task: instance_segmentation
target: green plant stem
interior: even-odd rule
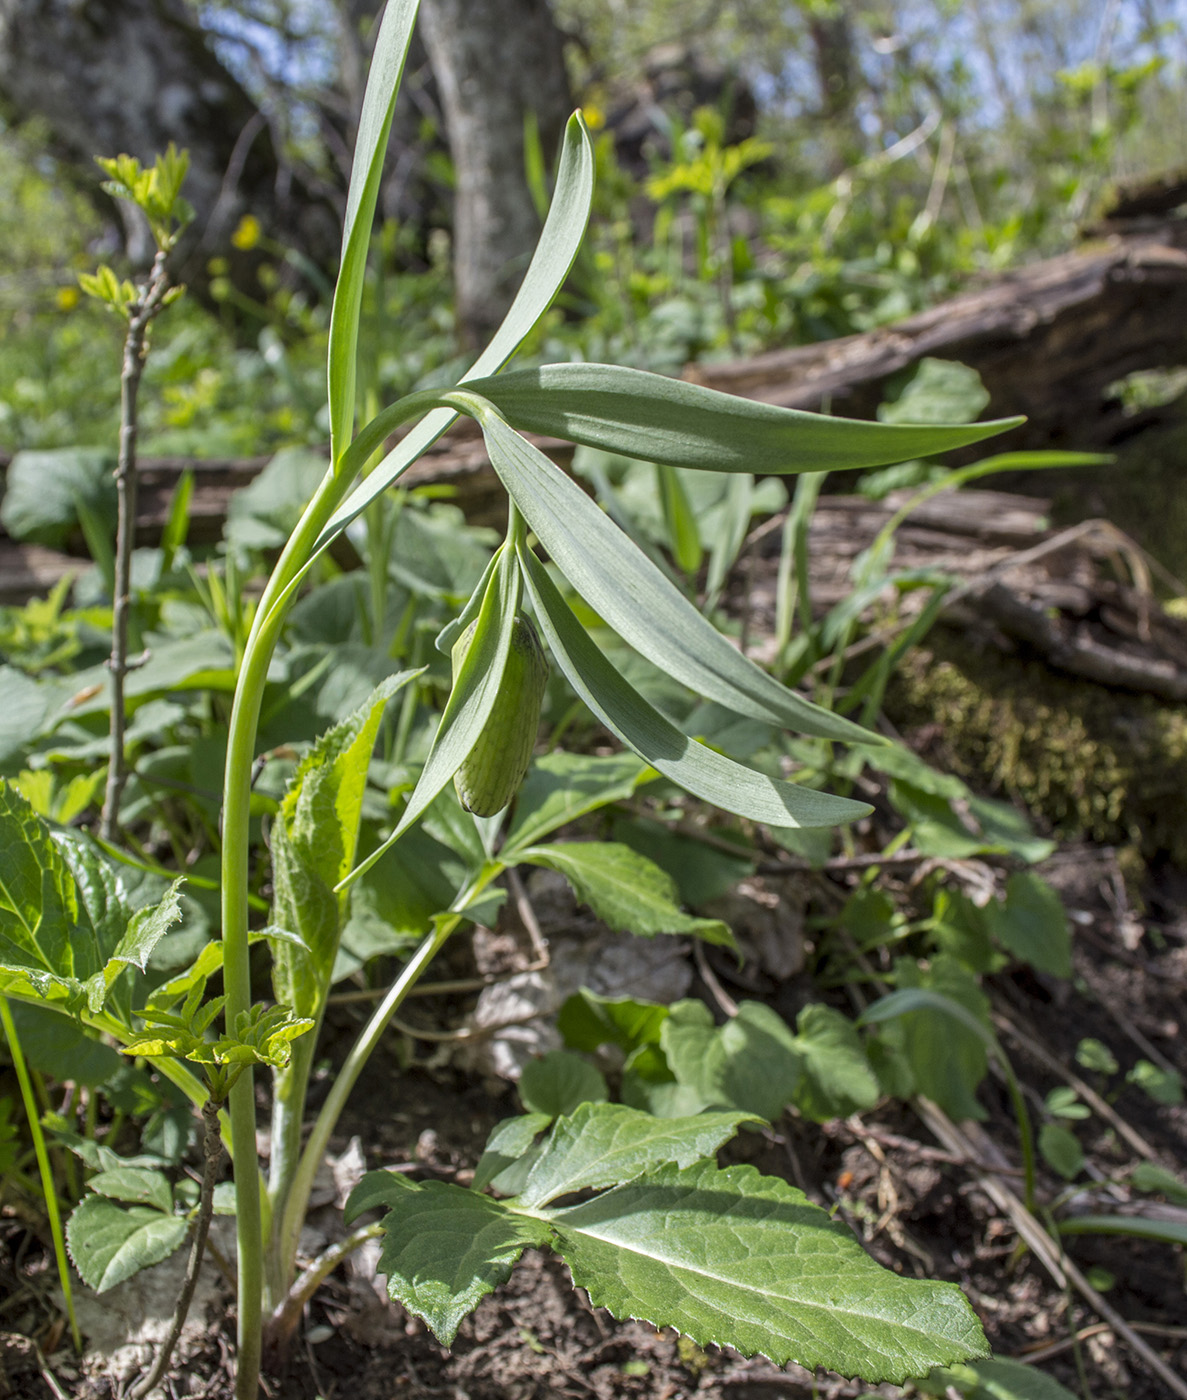
[[[337,1075],[313,1127],[284,1202],[276,1246],[284,1265],[283,1277],[290,1278],[294,1267],[297,1245],[315,1175],[325,1155],[329,1140],[357,1078],[395,1013],[464,916],[464,911],[504,868],[498,861],[488,861],[455,900],[451,911],[437,921],[372,1014]]]
[[[82,1342],[74,1307],[70,1274],[54,1179],[46,1143],[42,1130],[32,1083],[6,997],[0,996],[0,1024],[3,1028],[18,1081],[29,1125],[40,1174],[43,1195],[53,1241],[56,1263],[71,1331],[71,1336],[76,1352],[82,1353]]]
[[[317,1169],[322,1163],[330,1138],[351,1091],[366,1062],[400,1005],[461,920],[461,913],[440,920],[422,942],[367,1023],[338,1073],[314,1125],[289,1188],[277,1237],[278,1277],[291,1278],[300,1233]]]
[[[224,948],[225,1021],[232,1028],[237,1017],[251,1009],[248,921],[249,904],[251,779],[260,711],[267,673],[289,603],[322,531],[351,486],[357,471],[386,434],[437,404],[437,393],[412,395],[380,414],[350,445],[320,483],[284,549],[257,606],[239,670],[229,727],[223,798],[222,887],[222,933]],[[238,1252],[238,1357],[235,1400],[257,1400],[262,1343],[264,1269],[262,1183],[254,1147],[256,1127],[253,1074],[248,1067],[231,1089],[228,1100],[232,1143],[250,1145],[234,1161]]]
[[[251,780],[259,715],[267,673],[284,614],[270,606],[299,567],[345,490],[343,480],[327,473],[287,545],[260,600],[238,678],[229,729],[223,805],[222,887],[222,923],[226,1025],[233,1027],[238,1016],[250,1011],[251,999],[248,924],[249,905]],[[263,1241],[260,1176],[257,1157],[251,1149],[239,1152],[234,1171],[238,1249],[238,1339],[237,1400],[256,1400],[261,1354],[263,1275]],[[248,1066],[230,1091],[229,1106],[232,1142],[255,1145],[256,1124],[253,1074]]]
[[[324,1279],[346,1258],[369,1239],[382,1235],[383,1225],[376,1222],[360,1228],[319,1255],[301,1275],[278,1305],[269,1322],[269,1336],[272,1343],[283,1349],[294,1331],[304,1308]]]

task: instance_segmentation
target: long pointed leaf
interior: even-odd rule
[[[420,0],[389,0],[379,28],[361,112],[345,215],[341,262],[331,315],[328,362],[328,387],[332,461],[336,464],[352,433],[355,403],[357,337],[366,260],[396,97]]]
[[[867,805],[769,778],[746,767],[685,736],[631,687],[590,639],[535,556],[525,549],[520,555],[528,589],[553,656],[582,699],[607,727],[657,770],[688,791],[725,810],[775,826],[830,826],[855,820],[871,811]]]
[[[1020,417],[966,425],[904,425],[850,420],[769,405],[641,370],[602,364],[560,364],[516,371],[487,380],[468,379],[468,388],[490,400],[513,428],[569,440],[653,462],[715,471],[778,474],[871,467],[941,453],[994,436],[1025,421]]]
[[[567,123],[552,204],[533,257],[518,293],[501,326],[462,382],[491,375],[504,364],[547,310],[568,275],[584,235],[593,196],[594,162],[592,143],[582,118],[576,112]],[[441,435],[458,416],[454,410],[440,409],[428,414],[351,493],[329,521],[318,540],[316,549],[319,553]]]
[[[559,569],[591,607],[632,646],[663,671],[701,695],[749,717],[814,736],[850,742],[881,743],[878,736],[788,690],[730,644],[571,479],[488,408],[479,414],[491,462],[515,503]]]
[[[373,866],[424,812],[459,769],[475,745],[492,712],[509,655],[513,626],[520,596],[520,574],[512,554],[505,550],[486,590],[473,637],[444,710],[427,760],[394,833],[374,852],[334,887],[338,893]]]

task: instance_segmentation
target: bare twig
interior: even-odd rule
[[[1072,1286],[1129,1348],[1180,1400],[1187,1400],[1187,1385],[1092,1286],[1072,1260],[1065,1255],[1043,1226],[1003,1180],[991,1169],[978,1172],[979,1184],[994,1203],[1010,1220],[1018,1234],[1060,1288]],[[913,1104],[931,1132],[949,1150],[988,1160],[995,1155],[996,1149],[988,1136],[971,1123],[958,1128],[937,1105],[919,1096]]]
[[[131,563],[135,533],[137,476],[136,455],[138,430],[137,399],[147,353],[149,327],[165,303],[171,280],[166,264],[166,251],[158,251],[149,279],[137,300],[129,306],[121,375],[119,449],[115,476],[118,514],[113,605],[113,638],[108,667],[111,673],[110,758],[99,835],[108,842],[116,841],[120,804],[127,777],[124,744],[126,718],[124,697],[125,677],[134,666],[128,660],[128,634],[131,582]]]
[[[150,1371],[130,1393],[130,1400],[143,1400],[161,1381],[165,1374],[188,1314],[196,1288],[213,1210],[214,1189],[222,1148],[219,1124],[219,1104],[209,1097],[203,1105],[204,1135],[203,1144],[204,1166],[199,1202],[190,1254],[183,1285],[170,1330]]]

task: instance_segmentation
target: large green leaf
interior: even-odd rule
[[[68,1221],[66,1235],[71,1256],[84,1282],[97,1292],[103,1292],[131,1277],[143,1269],[161,1262],[176,1250],[186,1238],[188,1223],[185,1216],[166,1214],[149,1206],[138,1205],[125,1208],[101,1195],[89,1195],[74,1211]]]
[[[659,865],[619,842],[557,842],[518,851],[518,860],[547,868],[564,875],[581,901],[613,929],[650,937],[659,934],[691,934],[708,942],[733,947],[733,933],[722,921],[685,914],[679,907],[675,882]]]
[[[873,1382],[896,1382],[927,1373],[934,1365],[985,1354],[987,1349],[976,1315],[955,1285],[902,1278],[873,1262],[847,1228],[835,1222],[790,1185],[744,1166],[721,1170],[705,1162],[682,1169],[672,1165],[576,1206],[543,1213],[555,1231],[555,1245],[595,1306],[605,1306],[618,1317],[639,1317],[658,1327],[671,1325],[700,1345],[728,1344],[747,1355],[761,1353],[780,1365],[792,1360],[810,1369],[821,1366]]]
[[[855,1025],[839,1011],[822,1003],[813,1003],[803,1008],[797,1018],[794,1044],[801,1057],[803,1075],[794,1095],[795,1106],[806,1116],[821,1122],[871,1108],[880,1097],[880,1086],[871,1068]]]
[[[490,401],[513,428],[562,439],[653,462],[723,472],[780,474],[865,468],[938,454],[994,436],[1024,421],[1021,417],[959,426],[910,425],[855,421],[778,407],[643,371],[611,365],[573,363],[520,370],[487,379],[469,379],[466,387]]]
[[[360,115],[344,222],[341,262],[331,315],[328,358],[328,392],[333,464],[350,440],[355,408],[356,358],[358,328],[366,261],[395,102],[418,8],[418,0],[389,0],[379,27]]]
[[[551,832],[602,806],[628,800],[638,786],[655,775],[634,754],[592,755],[558,751],[540,757],[534,761],[518,794],[513,819],[500,854],[505,861]]]
[[[518,1086],[520,1098],[529,1113],[546,1115],[550,1119],[573,1113],[584,1103],[605,1102],[609,1096],[606,1080],[599,1070],[584,1057],[565,1050],[553,1050],[525,1065]]]
[[[488,583],[472,639],[459,668],[428,757],[396,827],[389,838],[337,884],[340,890],[371,868],[435,800],[475,746],[493,710],[510,652],[513,630],[520,597],[520,575],[510,550],[504,550]]]
[[[605,1044],[614,1044],[628,1053],[643,1045],[658,1044],[663,1025],[669,1014],[668,1006],[657,1003],[640,1001],[629,998],[606,998],[583,987],[565,1001],[557,1017],[557,1028],[568,1047],[592,1053]]]
[[[660,1042],[676,1082],[694,1092],[704,1106],[742,1110],[772,1121],[778,1118],[794,1097],[803,1079],[803,1062],[793,1031],[773,1009],[757,1002],[742,1002],[737,1015],[718,1029],[708,1008],[698,1000],[675,1002],[661,1030]]]
[[[864,804],[832,796],[762,775],[685,736],[633,689],[590,639],[535,556],[525,549],[520,555],[532,600],[551,652],[575,690],[595,714],[620,739],[665,776],[702,799],[725,810],[778,827],[832,826],[859,819],[871,810]]]
[[[939,954],[927,969],[906,958],[895,960],[895,980],[899,988],[866,1008],[859,1021],[864,1024],[887,1024],[883,1038],[906,1059],[916,1089],[933,1099],[952,1117],[981,1119],[987,1115],[973,1094],[986,1072],[988,1054],[996,1042],[988,1024],[989,1004],[974,975],[949,954]]]
[[[74,991],[103,965],[93,928],[81,921],[78,894],[71,870],[47,827],[16,788],[0,780],[0,971],[25,979],[43,995],[53,983]]]
[[[1070,927],[1062,902],[1053,888],[1037,874],[1027,871],[1013,873],[1007,881],[1005,903],[993,901],[985,910],[990,932],[1004,948],[1036,969],[1057,977],[1068,978],[1072,973]]]
[[[634,1178],[669,1162],[685,1167],[711,1156],[723,1144],[733,1138],[742,1122],[761,1121],[744,1112],[703,1113],[683,1118],[661,1118],[621,1105],[587,1102],[557,1124],[533,1166],[516,1204],[532,1209],[578,1191],[608,1187]]]
[[[127,920],[125,929],[102,968],[89,979],[87,986],[88,1007],[92,1013],[98,1012],[103,1006],[114,983],[126,967],[133,966],[142,972],[146,970],[148,959],[158,942],[182,916],[180,901],[181,888],[185,881],[183,876],[172,883],[163,898],[155,905],[137,910]],[[78,884],[87,899],[81,879]],[[125,1018],[130,1006],[124,1006]],[[113,878],[118,894],[122,894]]]
[[[418,673],[404,671],[390,677],[374,690],[365,703],[323,735],[301,761],[289,785],[272,832],[273,877],[275,889],[272,923],[296,935],[300,943],[277,942],[274,949],[273,982],[278,1000],[302,1015],[316,1015],[321,997],[329,983],[345,913],[346,897],[334,890],[354,862],[367,773],[384,709],[389,699]]]
[[[552,203],[529,268],[504,321],[462,382],[494,374],[510,357],[548,309],[572,267],[585,232],[593,196],[594,154],[589,134],[579,114],[573,114],[566,127]],[[459,414],[453,409],[438,409],[426,415],[349,495],[319,535],[315,553],[319,553],[339,534],[450,426]]]
[[[507,1211],[502,1203],[482,1194],[441,1182],[411,1183],[394,1174],[374,1172],[365,1176],[347,1203],[348,1218],[381,1201],[392,1207],[383,1222],[385,1234],[378,1269],[387,1275],[389,1294],[426,1322],[443,1345],[451,1345],[461,1320],[468,1315],[482,1298],[507,1279],[526,1246],[545,1244],[550,1231],[545,1221]]]
[[[734,647],[583,491],[571,478],[488,409],[480,417],[491,462],[513,500],[561,572],[601,618],[632,646],[665,673],[700,694],[740,714],[818,737],[877,744],[877,736],[788,690]]]

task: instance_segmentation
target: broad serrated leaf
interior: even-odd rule
[[[802,1078],[795,1092],[794,1102],[801,1112],[819,1122],[871,1108],[880,1097],[880,1087],[867,1058],[856,1027],[840,1012],[822,1003],[814,1003],[805,1007],[797,1016],[795,1046],[801,1057]]]
[[[581,698],[608,728],[659,772],[690,792],[717,807],[777,827],[831,826],[859,819],[871,810],[864,804],[826,794],[762,775],[686,736],[635,691],[589,637],[535,556],[525,549],[520,555],[533,604],[553,657]]]
[[[461,382],[494,374],[512,355],[548,309],[572,267],[584,235],[593,196],[594,156],[591,138],[579,114],[572,115],[566,127],[550,210],[523,282],[499,329]],[[454,409],[439,409],[425,416],[348,496],[318,537],[312,557],[316,558],[374,500],[378,498],[459,416]]]
[[[87,981],[88,1008],[93,1014],[101,1010],[114,983],[127,966],[133,966],[143,973],[154,948],[171,927],[181,919],[180,892],[185,881],[183,876],[172,883],[166,894],[156,905],[133,912],[127,922],[125,931],[101,970]],[[90,903],[80,883],[85,903]]]
[[[677,1083],[695,1092],[705,1106],[736,1109],[774,1121],[794,1098],[803,1076],[802,1058],[793,1031],[772,1008],[757,1002],[742,1002],[736,1015],[718,1029],[708,1008],[702,1002],[687,1000],[675,1003],[661,1031],[661,1045]]]
[[[672,1326],[700,1345],[727,1344],[748,1355],[759,1353],[782,1365],[792,1360],[810,1369],[821,1366],[873,1382],[902,1382],[934,1367],[987,1353],[982,1329],[966,1299],[953,1284],[904,1279],[873,1262],[850,1232],[784,1182],[743,1166],[721,1171],[708,1162],[681,1169],[671,1165],[577,1206],[542,1213],[555,1229],[555,1246],[594,1305],[606,1307],[619,1318],[640,1318],[656,1326]]]
[[[465,386],[489,400],[512,427],[658,463],[721,472],[780,474],[867,468],[941,453],[994,436],[1024,421],[1020,418],[957,426],[909,425],[857,421],[783,408],[636,369],[604,364],[572,363],[515,371],[490,379],[470,379]]]
[[[534,761],[519,791],[513,818],[501,851],[504,860],[509,860],[515,852],[539,841],[542,837],[592,811],[611,803],[628,800],[638,786],[654,775],[634,754],[592,755],[558,751],[540,757]]]
[[[715,944],[734,947],[733,933],[723,921],[689,915],[680,910],[675,882],[661,867],[624,844],[614,842],[560,842],[520,850],[518,860],[547,868],[564,875],[581,901],[611,928],[644,936],[687,934]]]
[[[520,1161],[533,1145],[537,1136],[547,1128],[553,1119],[546,1113],[527,1113],[502,1120],[490,1133],[476,1168],[472,1185],[473,1190],[482,1191],[511,1166]]]
[[[335,892],[335,886],[348,873],[354,861],[368,768],[385,705],[417,673],[404,671],[383,681],[360,707],[320,737],[298,767],[290,783],[271,833],[275,892],[272,923],[294,934],[298,942],[277,941],[273,955],[273,984],[278,1000],[302,1015],[316,1014],[320,997],[329,984],[345,914],[346,896]]]
[[[808,735],[858,743],[879,744],[879,737],[785,688],[728,641],[571,478],[487,408],[479,419],[492,465],[523,516],[562,573],[597,614],[627,642],[663,672],[698,693],[735,712]]]
[[[685,1167],[709,1157],[736,1134],[741,1123],[762,1121],[744,1112],[704,1113],[682,1118],[658,1118],[630,1107],[606,1103],[584,1103],[570,1116],[559,1120],[532,1168],[516,1203],[527,1208],[540,1207],[560,1197],[580,1191],[607,1187],[631,1180],[670,1162]]]
[[[92,1195],[85,1198],[72,1214],[67,1225],[66,1237],[72,1259],[84,1283],[100,1294],[171,1255],[184,1241],[188,1228],[186,1217],[165,1214],[148,1206],[123,1207],[101,1196]]]
[[[16,788],[0,780],[0,970],[26,976],[33,987],[44,993],[53,982],[72,991],[101,968],[104,960],[89,920],[80,921],[79,897],[71,869],[47,827]]]
[[[121,1202],[150,1206],[167,1215],[173,1211],[173,1192],[168,1180],[161,1172],[139,1167],[122,1166],[99,1172],[87,1181],[88,1188],[100,1195]]]
[[[986,907],[985,913],[991,934],[1004,948],[1039,971],[1067,979],[1072,974],[1070,928],[1062,902],[1053,888],[1037,874],[1029,872],[1015,872],[1008,878],[1004,903],[995,901]]]
[[[605,1077],[587,1059],[567,1051],[554,1050],[525,1064],[518,1085],[519,1095],[527,1111],[546,1115],[550,1119],[572,1113],[583,1103],[589,1101],[604,1101],[609,1097]]]
[[[378,1269],[387,1276],[388,1295],[425,1321],[442,1344],[451,1345],[461,1320],[473,1310],[480,1300],[508,1278],[525,1247],[545,1244],[550,1230],[544,1221],[509,1212],[502,1203],[480,1193],[451,1184],[437,1182],[413,1183],[388,1173],[387,1202],[392,1207],[383,1222],[385,1232]]]

